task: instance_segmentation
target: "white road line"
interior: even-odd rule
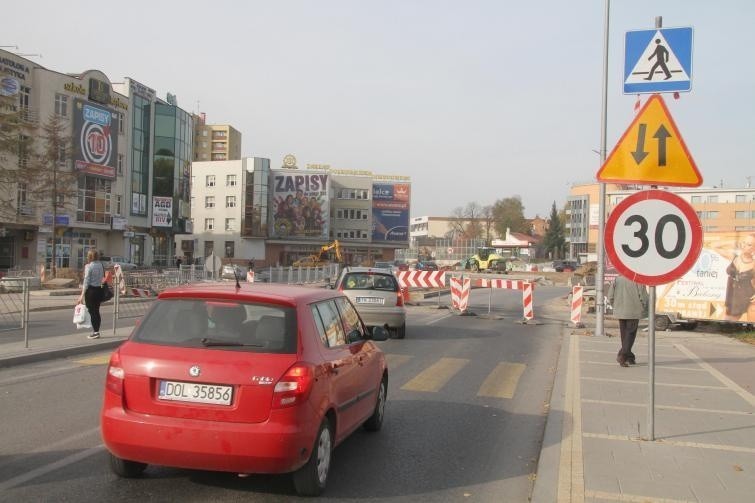
[[[92,448],[84,450],[68,456],[57,461],[40,467],[0,483],[0,492],[6,491],[21,484],[59,469],[78,462],[101,452],[105,449],[103,443]]]
[[[660,498],[653,496],[647,496],[635,495],[624,493],[613,493],[601,491],[596,491],[588,490],[586,492],[586,496],[597,500],[603,500],[636,503],[646,503],[650,502],[657,503],[697,503],[696,500],[682,500],[667,498]]]
[[[655,404],[657,409],[686,411],[693,412],[698,412],[722,414],[753,416],[752,412],[739,411],[733,410],[709,409],[702,408],[662,405]],[[618,401],[610,401],[590,399],[582,399],[582,403],[589,403],[611,405],[647,408],[647,403],[622,402]]]
[[[666,440],[657,438],[653,443],[661,445],[667,445],[675,447],[686,447],[716,450],[721,450],[731,452],[739,452],[755,454],[755,448],[717,444],[713,444],[689,442]],[[590,433],[583,433],[583,437],[588,438],[595,438],[599,439],[638,442],[648,442],[640,438],[626,436]]]
[[[656,386],[680,387],[685,388],[703,389],[722,390],[726,390],[730,388],[723,386],[717,386],[697,385],[687,384],[665,383],[655,382]],[[607,382],[648,385],[647,381],[626,380],[618,379],[613,379],[598,377],[583,377],[580,379],[585,380]]]
[[[447,314],[431,321],[427,322],[426,325],[430,325],[438,322],[445,319],[455,315],[449,314]]]
[[[680,370],[700,372],[706,372],[706,370],[701,368],[687,367],[678,367],[663,365],[656,365],[655,368],[657,369],[676,370]],[[585,364],[594,365],[617,366],[617,362],[608,362],[602,361],[600,362],[596,361],[582,360],[581,363]]]
[[[579,343],[581,335],[571,335],[564,404],[564,413],[557,493],[557,503],[584,503],[584,469],[582,451],[582,440],[580,433],[582,429],[581,416],[579,354]]]
[[[710,365],[705,362],[694,353],[683,345],[681,344],[674,344],[678,349],[707,371],[728,388],[738,394],[753,407],[755,407],[755,397]]]

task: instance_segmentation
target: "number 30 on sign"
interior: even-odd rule
[[[695,211],[684,199],[672,193],[659,190],[649,190],[636,193],[621,201],[612,211],[606,223],[605,236],[605,250],[612,263],[621,274],[641,284],[653,286],[668,283],[680,277],[693,267],[702,249],[702,227]]]

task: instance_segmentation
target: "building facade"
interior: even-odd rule
[[[205,124],[205,113],[194,117],[195,122],[194,135],[194,161],[216,161],[237,160],[241,160],[241,145],[242,137],[241,133],[230,125],[216,125]]]

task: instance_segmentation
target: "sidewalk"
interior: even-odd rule
[[[563,344],[556,376],[532,501],[538,503],[565,502],[750,502],[755,484],[755,396],[714,367],[724,364],[742,369],[750,376],[755,375],[755,347],[717,334],[681,331],[656,333],[654,441],[647,440],[649,431],[649,378],[647,332],[640,331],[634,348],[638,365],[622,369],[615,360],[619,344],[617,321],[606,317],[606,332],[615,337],[591,336],[595,321],[586,320],[588,330],[564,329]],[[707,362],[689,348],[695,346],[716,357]],[[561,312],[560,306],[554,305],[551,312]]]

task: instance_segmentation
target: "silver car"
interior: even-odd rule
[[[358,267],[345,267],[335,284],[335,288],[342,291],[356,307],[365,325],[370,326],[381,326],[388,329],[399,339],[404,339],[406,330],[406,312],[403,295],[397,279],[390,270],[380,268]]]

